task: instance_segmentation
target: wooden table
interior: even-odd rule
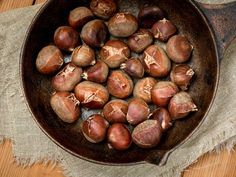
[[[183,177],[236,177],[236,145],[233,152],[229,153],[225,150],[218,154],[214,152],[206,154],[199,158],[197,162],[188,167],[182,174]],[[14,158],[12,152],[12,144],[10,140],[6,140],[0,147],[0,177],[63,177],[62,169],[58,163],[55,167],[50,161],[46,164],[39,162],[29,167],[17,166],[15,162],[14,163]],[[0,12],[1,12],[16,8],[23,7],[45,2],[47,0],[0,0]]]

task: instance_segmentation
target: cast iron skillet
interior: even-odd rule
[[[48,44],[52,41],[53,33],[58,26],[67,24],[67,18],[70,10],[78,6],[89,6],[89,0],[51,0],[45,5],[44,5],[34,19],[29,29],[21,52],[20,71],[22,85],[27,102],[35,120],[46,135],[50,137],[56,144],[76,156],[89,161],[112,165],[135,164],[146,162],[157,164],[164,164],[170,152],[174,151],[177,147],[188,139],[199,126],[209,110],[215,95],[217,89],[219,76],[219,64],[225,50],[229,44],[236,36],[236,2],[222,5],[207,5],[198,3],[192,0],[152,0],[151,2],[147,0],[117,0],[120,10],[127,11],[137,14],[139,8],[146,4],[150,4],[158,5],[167,12],[168,16],[177,26],[181,34],[185,34],[194,46],[193,56],[189,64],[193,67],[197,76],[189,91],[198,106],[199,111],[190,115],[185,119],[176,122],[171,130],[165,134],[159,146],[148,150],[139,148],[134,145],[128,150],[124,152],[119,152],[115,150],[109,150],[105,142],[97,145],[92,144],[86,141],[82,135],[79,126],[80,121],[74,124],[67,124],[60,121],[52,110],[49,104],[50,95],[52,91],[50,84],[50,80],[51,76],[43,76],[38,73],[35,66],[35,60],[40,49]]]

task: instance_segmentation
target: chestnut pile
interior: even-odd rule
[[[167,19],[163,10],[155,6],[146,6],[141,8],[137,17],[130,13],[124,12],[117,12],[117,5],[111,0],[92,0],[89,7],[78,7],[71,11],[68,17],[68,26],[61,26],[56,29],[54,35],[54,45],[49,45],[41,49],[36,60],[36,68],[40,73],[53,75],[51,84],[55,92],[51,95],[50,103],[53,110],[61,120],[67,123],[72,123],[78,120],[81,115],[81,107],[88,109],[100,109],[100,113],[92,115],[83,121],[80,127],[85,138],[92,143],[98,143],[107,139],[109,147],[118,150],[126,150],[131,146],[132,142],[142,148],[151,148],[155,146],[160,142],[162,134],[170,128],[175,120],[184,118],[191,112],[198,110],[191,97],[187,92],[194,74],[193,70],[186,62],[190,60],[193,51],[193,47],[187,38],[183,35],[177,35],[178,31],[174,23]],[[72,54],[69,62],[64,62],[64,55]],[[166,49],[162,48],[159,44],[155,44],[155,40],[166,44]],[[154,104],[156,108],[152,110]]]

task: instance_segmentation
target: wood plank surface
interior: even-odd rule
[[[33,5],[34,1],[35,0],[0,0],[0,12],[2,12],[12,9],[23,7]]]
[[[33,3],[37,4],[42,3],[47,1],[45,0],[35,0],[35,2]]]

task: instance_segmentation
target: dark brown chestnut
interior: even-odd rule
[[[155,22],[157,22],[159,20],[163,19],[165,15],[164,14],[163,9],[162,11],[159,7],[155,6],[147,6],[142,8],[141,8],[138,15],[138,20],[140,27],[147,28],[151,28]]]
[[[186,92],[180,92],[176,94],[170,101],[168,109],[172,119],[174,120],[183,118],[187,116],[190,112],[198,111],[198,109],[194,102],[193,101],[190,95]]]
[[[98,114],[96,114],[91,116],[82,122],[82,132],[84,136],[89,142],[94,143],[98,143],[102,141],[106,138],[107,128],[109,127],[109,123],[100,115]]]
[[[169,58],[167,56],[165,52],[162,48],[157,45],[152,45],[148,47],[144,52],[142,59],[144,66],[145,70],[150,76],[155,77],[164,77],[168,75],[170,70],[171,70],[171,62]]]
[[[75,88],[76,84],[78,84],[81,80],[82,69],[81,68],[76,66],[72,63],[68,63],[57,75],[52,78],[52,86],[55,90],[60,91],[71,91]]]
[[[113,148],[117,150],[125,150],[129,148],[132,142],[131,134],[128,128],[123,124],[119,123],[114,123],[116,124],[111,125],[108,130],[107,134],[108,144],[110,148]]]
[[[166,49],[167,53],[171,60],[177,63],[181,63],[185,62],[189,60],[192,52],[193,50],[193,46],[185,36],[178,35],[174,35],[176,36],[171,37],[167,43]]]
[[[131,14],[125,13],[116,13],[108,22],[108,29],[110,33],[111,34],[116,37],[127,37],[131,35],[137,31],[138,27],[138,23],[136,17]]]
[[[177,86],[172,82],[168,81],[159,81],[153,88],[151,91],[151,95],[152,101],[155,105],[159,106],[164,107],[168,105],[169,101],[179,90]]]
[[[85,7],[78,7],[76,8],[71,11],[70,12],[68,20],[70,26],[76,29],[81,27],[86,24],[86,23],[94,18],[94,16],[92,12],[89,8]]]
[[[84,27],[83,27],[80,35],[82,40],[88,45],[92,47],[102,47],[105,43],[107,41],[108,35],[108,31],[106,26],[104,22],[101,20],[95,19],[97,20],[93,20],[85,24]]]
[[[150,111],[149,107],[145,101],[139,98],[134,98],[130,101],[129,102],[127,115],[126,117],[128,122],[132,125],[136,125],[148,119],[149,113],[150,115]]]
[[[132,58],[126,61],[126,62],[121,64],[120,67],[120,69],[124,70],[126,73],[132,77],[137,78],[142,78],[144,75],[144,70],[143,66],[141,62],[138,58]]]
[[[125,101],[120,99],[116,99],[109,102],[104,106],[103,110],[103,114],[107,121],[111,123],[126,123],[126,116],[128,109],[128,103]]]
[[[192,68],[189,65],[185,64],[180,64],[182,65],[175,66],[171,72],[170,77],[172,82],[173,82],[183,90],[188,90],[188,86],[190,85],[190,82],[193,76],[194,76],[194,72]]]
[[[160,108],[162,107],[158,108],[151,114],[150,119],[157,120],[159,121],[163,130],[163,131],[167,131],[172,125],[172,123],[171,120],[172,122],[169,112],[164,108]]]
[[[137,52],[135,53],[140,53],[150,45],[153,43],[153,36],[151,32],[148,31],[150,30],[144,29],[139,29],[138,31],[129,37],[128,41],[128,45],[132,51]]]
[[[71,27],[67,26],[62,26],[58,28],[57,28],[54,34],[54,42],[56,46],[62,50],[69,51],[73,51],[75,47],[79,44],[79,36],[78,32]]]
[[[177,32],[177,28],[171,21],[164,18],[165,19],[160,20],[153,25],[151,30],[154,36],[154,38],[155,38],[161,41],[165,42],[172,36]]]
[[[90,65],[94,65],[96,62],[95,58],[95,54],[94,50],[87,45],[84,44],[84,45],[79,46],[75,48],[71,56],[71,59],[74,64],[81,67],[85,67]]]
[[[112,16],[113,16],[117,8],[116,3],[112,0],[92,0],[90,3],[90,8],[96,16],[97,16],[104,19],[108,19]]]
[[[123,42],[119,40],[109,40],[102,48],[100,52],[100,56],[101,60],[102,60],[111,68],[116,68],[120,66],[120,64],[127,60],[130,56],[130,50],[128,46]]]
[[[134,87],[133,94],[133,96],[139,98],[143,99],[146,103],[150,103],[152,102],[151,97],[151,91],[154,86],[157,82],[154,78],[150,77],[145,77],[147,78],[144,78],[140,80],[138,80]]]
[[[99,59],[95,65],[90,67],[83,72],[82,77],[83,79],[98,83],[104,83],[107,79],[109,71],[109,70],[108,66],[102,61],[100,60]]]
[[[132,139],[134,143],[138,146],[142,148],[151,148],[157,146],[161,139],[162,133],[162,129],[159,121],[155,120],[147,120],[143,122],[135,127],[132,133]]]
[[[100,84],[88,81],[83,81],[76,86],[74,90],[76,98],[77,98],[84,107],[91,109],[99,109],[103,107],[107,102],[109,98],[109,94],[106,88]]]
[[[61,52],[56,46],[52,45],[48,45],[40,50],[36,59],[36,67],[39,72],[43,74],[51,74],[55,72],[60,69],[60,68],[63,64],[63,55]]]
[[[65,92],[56,92],[51,96],[50,103],[50,104],[53,110],[61,120],[68,123],[72,123],[79,119],[80,115],[79,101],[76,99],[73,93]]]
[[[112,71],[109,77],[108,76],[107,86],[109,93],[114,96],[118,98],[126,98],[132,93],[133,89],[133,82],[132,80],[127,74],[120,70],[114,70],[116,71]]]

